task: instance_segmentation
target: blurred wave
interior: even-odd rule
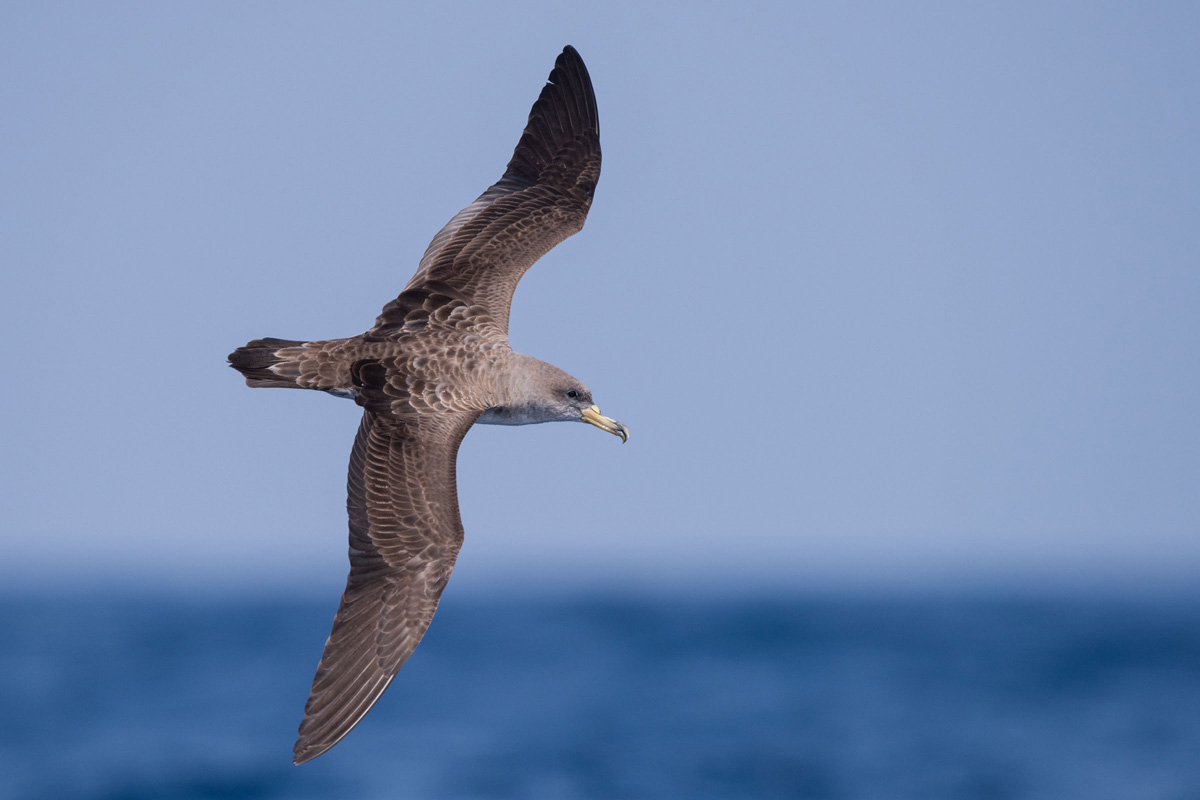
[[[334,750],[302,768],[290,765],[290,747],[334,608],[332,602],[191,599],[96,593],[69,599],[0,597],[0,797],[13,798],[554,798],[1196,798],[1200,791],[1200,602],[1097,599],[846,597],[759,599],[447,598],[422,646],[373,712]]]

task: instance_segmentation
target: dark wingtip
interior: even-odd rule
[[[299,765],[308,762],[323,754],[332,747],[332,745],[320,746],[313,746],[306,738],[301,738],[296,741],[293,751],[293,765]]]
[[[537,100],[531,109],[526,127],[509,163],[504,178],[521,185],[532,185],[537,182],[543,171],[555,158],[561,148],[582,139],[590,139],[598,152],[599,126],[596,99],[589,73],[579,53],[568,44],[559,55]]]

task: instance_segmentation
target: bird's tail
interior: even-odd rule
[[[267,338],[251,341],[228,356],[229,364],[246,378],[246,384],[251,387],[309,388],[299,382],[301,375],[301,362],[306,354],[302,341]]]

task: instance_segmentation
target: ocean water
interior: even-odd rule
[[[0,597],[0,798],[139,800],[186,798],[687,798],[888,798],[1200,799],[1200,601],[1190,600],[856,597],[672,600],[641,598],[446,599],[425,641],[377,706],[347,739],[309,765],[290,765],[291,745],[334,608],[334,601],[205,600],[96,593],[69,599]]]

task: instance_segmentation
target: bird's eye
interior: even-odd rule
[[[578,390],[572,389],[567,391],[566,396],[571,399],[577,399],[579,395]]]

